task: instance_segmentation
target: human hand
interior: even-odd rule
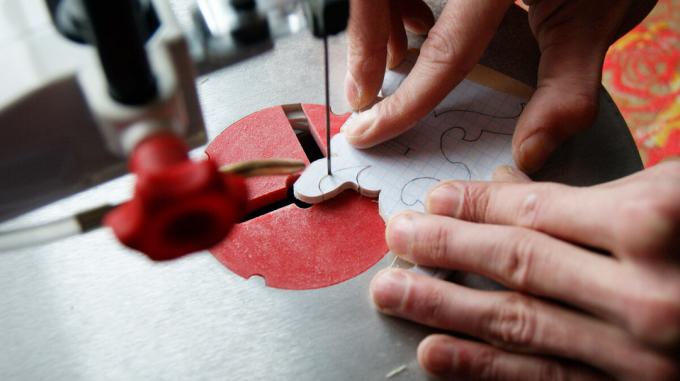
[[[347,97],[354,109],[363,109],[374,101],[382,83],[385,66],[394,67],[403,59],[406,49],[404,26],[418,33],[424,33],[431,27],[414,68],[395,93],[362,113],[345,131],[348,141],[361,149],[369,147],[399,135],[429,112],[466,76],[478,61],[513,0],[449,0],[435,25],[428,6],[420,0],[352,0],[352,10],[348,30],[348,71],[345,84]],[[604,56],[610,44],[642,19],[653,7],[655,0],[531,0],[525,0],[529,7],[529,22],[541,50],[537,89],[518,122],[513,141],[515,163],[527,173],[537,170],[557,146],[567,137],[589,126],[595,117]]]
[[[469,182],[445,182],[432,189],[427,201],[428,214],[408,213],[398,215],[389,220],[386,235],[391,252],[417,264],[481,274],[505,285],[510,291],[480,291],[399,269],[387,269],[376,275],[371,284],[371,294],[379,311],[434,327],[475,337],[483,342],[470,341],[439,334],[425,338],[417,350],[420,365],[435,375],[486,380],[621,380],[680,380],[680,225],[680,162],[675,160],[610,183],[584,188],[547,183],[508,183],[507,167],[500,167],[501,183]],[[610,252],[611,256],[602,255],[598,250]]]

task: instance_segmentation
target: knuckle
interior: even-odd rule
[[[538,373],[536,379],[538,381],[564,381],[568,380],[567,370],[560,364],[549,360],[544,362],[539,365]]]
[[[619,208],[619,217],[613,223],[613,229],[616,234],[614,245],[617,251],[635,256],[652,256],[672,251],[673,246],[677,244],[678,236],[680,229],[680,198],[677,191],[662,185],[649,187],[653,184],[640,184],[634,193],[632,199],[622,202]]]
[[[353,43],[348,46],[348,53],[350,57],[363,58],[367,57],[376,56],[385,52],[386,48],[386,44],[372,43]]]
[[[402,94],[394,94],[388,97],[384,100],[380,102],[375,105],[378,117],[378,125],[387,125],[390,119],[402,114],[405,107],[404,105],[409,103],[408,96],[409,98],[410,94],[400,93]]]
[[[543,209],[547,201],[554,199],[553,195],[558,195],[566,191],[566,187],[558,184],[545,183],[543,184],[533,184],[529,185],[530,191],[526,193],[521,203],[517,209],[514,217],[519,225],[534,229],[540,224],[541,217],[544,215]]]
[[[651,295],[630,302],[628,312],[630,328],[633,334],[643,341],[662,347],[676,347],[680,342],[680,295],[676,292],[671,294]]]
[[[477,221],[487,221],[488,215],[491,209],[489,206],[491,195],[488,187],[481,185],[477,186],[473,184],[469,184],[468,186],[463,187],[462,195],[462,207],[460,207],[461,212],[459,218]]]
[[[425,54],[424,58],[429,62],[440,64],[450,65],[456,62],[457,58],[456,46],[453,41],[448,35],[447,31],[441,25],[435,25],[429,32],[423,46],[421,54]]]
[[[533,269],[535,268],[536,254],[535,248],[537,244],[535,238],[528,234],[522,229],[516,229],[509,240],[510,244],[503,242],[498,254],[494,258],[500,266],[499,273],[509,284],[513,289],[522,290],[526,290],[530,285]]]
[[[413,253],[415,257],[421,256],[425,256],[434,263],[443,263],[448,255],[449,249],[449,234],[448,227],[443,224],[432,224],[430,229],[427,229],[424,233],[426,236],[422,239],[418,238],[413,242],[418,242],[420,247]]]
[[[503,378],[504,375],[501,370],[497,365],[498,354],[494,350],[488,349],[481,350],[472,358],[465,376],[484,381],[498,380]]]
[[[475,65],[476,61],[467,59],[465,55],[461,54],[455,38],[450,37],[451,33],[446,26],[436,24],[429,32],[420,52],[419,62],[425,63],[435,70],[439,70],[442,68],[446,68],[450,75],[456,78],[463,78]]]
[[[419,293],[410,293],[407,297],[405,306],[408,312],[412,313],[426,324],[432,324],[436,322],[440,322],[444,319],[443,312],[443,307],[445,303],[445,296],[439,288],[432,287]]]
[[[492,342],[509,349],[524,348],[531,347],[534,343],[536,335],[537,323],[535,306],[527,297],[517,294],[511,293],[493,308],[488,317],[484,320],[483,335]]]
[[[387,44],[375,44],[353,43],[348,45],[347,55],[349,66],[352,72],[367,73],[382,72],[384,69],[387,51]]]
[[[427,322],[439,321],[441,320],[443,307],[444,303],[444,296],[440,290],[436,289],[432,289],[429,293],[421,302],[421,310]]]
[[[524,198],[517,211],[516,221],[519,225],[531,228],[535,227],[540,204],[544,198],[536,192],[529,192]]]

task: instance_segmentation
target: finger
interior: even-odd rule
[[[444,182],[432,189],[426,200],[426,208],[431,213],[449,216],[474,222],[520,226],[540,231],[565,240],[606,250],[620,258],[646,258],[653,257],[667,259],[673,251],[677,228],[672,216],[677,209],[677,184],[667,172],[675,170],[671,164],[630,176],[630,180],[617,180],[610,186],[580,188],[551,183],[516,184],[480,182]]]
[[[595,67],[598,61],[582,62],[587,58],[573,51],[567,56],[548,50],[541,58],[538,87],[518,121],[513,139],[513,153],[515,161],[519,168],[528,173],[534,172],[541,168],[552,152],[568,137],[590,126],[595,117],[598,103],[598,92],[600,80],[599,68]],[[549,64],[557,67],[548,69]]]
[[[677,180],[672,180],[670,172],[680,167],[671,163],[648,172],[656,181],[647,183],[641,174],[639,183],[628,183],[615,190],[604,188],[574,188],[550,184],[529,184],[450,182],[435,188],[425,202],[430,212],[488,224],[514,225],[518,228],[473,223],[433,216],[427,218],[417,214],[400,215],[390,220],[386,232],[388,244],[393,252],[421,265],[459,269],[485,274],[513,288],[551,297],[576,305],[606,319],[620,324],[645,342],[664,346],[680,337],[678,326],[678,288],[673,286],[677,277],[669,260],[680,246],[677,224],[668,215],[680,216],[680,208],[677,202]],[[608,249],[624,260],[601,256],[541,233],[586,245]],[[653,264],[656,270],[649,272],[644,269]],[[400,221],[404,216],[411,217],[412,221]]]
[[[626,194],[613,195],[609,189],[580,188],[551,183],[534,183],[520,184],[477,182],[458,182],[452,181],[442,183],[431,190],[426,200],[427,211],[436,214],[445,215],[473,222],[521,226],[540,231],[569,241],[613,251],[615,250],[620,237],[612,217],[616,215]]]
[[[610,181],[606,183],[595,185],[596,188],[605,188],[610,189],[633,184],[637,182],[661,182],[670,181],[676,186],[680,186],[680,157],[668,157],[661,162],[653,166],[627,176],[622,178]]]
[[[531,173],[539,169],[560,143],[570,136],[590,126],[596,116],[603,61],[609,44],[617,25],[611,25],[617,18],[615,14],[620,7],[611,7],[608,2],[589,2],[577,1],[569,2],[543,1],[530,8],[530,21],[541,50],[541,56],[538,73],[537,89],[518,121],[513,140],[513,150],[516,164],[525,172]]]
[[[352,107],[357,110],[365,107],[373,101],[378,93],[383,80],[386,65],[387,47],[391,31],[390,24],[390,0],[351,0],[351,12],[347,31],[348,41],[348,70],[345,80],[345,89],[347,98]]]
[[[403,0],[399,3],[403,21],[403,22],[408,30],[413,33],[421,35],[425,35],[434,24],[435,22],[434,16],[429,6],[420,0]]]
[[[507,0],[501,2],[488,0],[480,1],[453,0],[448,2],[441,16],[429,33],[414,67],[395,93],[359,115],[345,130],[347,140],[352,144],[361,148],[369,147],[394,137],[405,131],[415,122],[423,117],[437,105],[451,89],[455,87],[475,65],[512,2]]]
[[[408,212],[397,215],[389,220],[386,231],[386,239],[391,252],[411,262],[421,265],[475,273],[488,277],[512,289],[558,300],[572,304],[611,321],[622,322],[628,314],[628,306],[619,295],[629,289],[629,275],[621,263],[610,257],[594,255],[582,249],[540,233],[521,228],[470,223],[445,217]]]
[[[433,375],[440,377],[475,380],[512,381],[534,380],[539,381],[566,380],[577,381],[603,381],[612,379],[595,370],[561,361],[536,356],[507,352],[489,345],[460,339],[445,335],[438,334],[429,336],[421,342],[418,348],[418,361],[423,368]]]
[[[399,4],[402,0],[392,0],[392,5],[390,11],[390,32],[388,44],[387,59],[387,68],[391,69],[399,65],[403,60],[406,55],[408,45],[406,33],[402,19],[402,15]]]
[[[675,367],[673,363],[657,354],[646,350],[619,329],[594,319],[515,292],[492,292],[475,290],[401,269],[389,269],[378,274],[371,283],[371,291],[374,301],[381,312],[438,328],[471,335],[501,348],[515,352],[540,353],[586,362],[612,375],[629,379],[645,379],[652,371],[665,375],[673,374]]]
[[[526,183],[531,182],[531,179],[525,174],[512,166],[506,165],[501,165],[495,169],[492,175],[492,180],[496,182]]]

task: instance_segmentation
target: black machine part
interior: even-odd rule
[[[156,82],[145,49],[146,42],[159,27],[159,22],[150,0],[124,0],[108,1],[86,0],[47,0],[52,19],[60,33],[74,42],[90,44],[96,46],[107,81],[109,92],[112,98],[125,105],[142,105],[156,98],[157,94]]]
[[[73,41],[96,46],[107,81],[111,97],[122,104],[131,105],[141,105],[153,100],[157,95],[158,90],[145,48],[146,42],[159,27],[159,21],[150,0],[118,0],[114,1],[80,0],[46,0],[54,23],[61,34]],[[256,0],[222,0],[228,3],[237,15],[237,21],[230,34],[239,52],[249,50],[248,46],[253,46],[253,54],[266,50],[272,46],[268,20],[258,12]],[[350,11],[349,0],[303,0],[302,2],[308,24],[314,36],[322,38],[342,32],[346,29]],[[217,67],[229,64],[232,60],[217,59]],[[247,58],[251,54],[238,54]]]
[[[349,0],[307,0],[305,3],[305,12],[315,37],[321,38],[340,33],[346,29],[350,12]]]
[[[94,44],[92,29],[87,17],[82,0],[46,0],[49,12],[56,29],[66,38],[77,43],[88,44]],[[150,0],[139,0],[134,2],[135,10],[140,16],[141,22],[141,30],[144,41],[146,41],[153,35],[160,25],[159,19]]]

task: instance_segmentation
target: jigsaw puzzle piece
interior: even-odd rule
[[[366,165],[352,165],[334,169],[332,176],[328,175],[327,170],[327,159],[323,158],[316,161],[309,165],[294,186],[294,193],[296,198],[306,203],[315,204],[332,198],[346,190],[354,190],[367,197],[378,197],[379,189],[368,187],[362,187],[360,184],[360,178],[363,172],[371,168]]]
[[[296,197],[306,202],[317,203],[331,198],[344,190],[353,189],[367,196],[378,196],[381,216],[385,219],[398,212],[406,209],[422,211],[428,190],[440,180],[488,180],[497,165],[513,163],[511,148],[512,136],[516,122],[523,109],[523,99],[497,91],[469,80],[464,80],[429,114],[408,131],[396,138],[368,149],[359,150],[349,144],[341,132],[332,139],[332,176],[328,175],[325,159],[309,166],[294,186]],[[383,86],[383,95],[388,96],[394,92],[406,76],[416,60],[408,60],[396,70],[388,73]],[[350,117],[346,123],[351,123],[356,114]]]

